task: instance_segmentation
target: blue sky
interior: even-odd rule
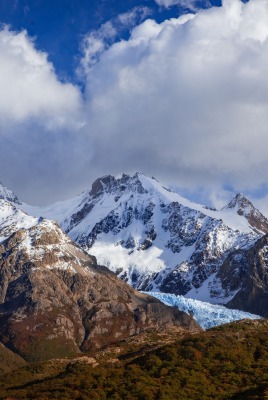
[[[268,65],[268,0],[223,0],[222,6],[219,1],[177,0],[89,0],[0,0],[1,27],[0,32],[0,158],[1,180],[25,201],[43,204],[72,196],[86,188],[99,176],[106,174],[134,173],[138,170],[149,176],[153,176],[193,198],[219,207],[225,204],[235,192],[243,192],[252,197],[262,210],[266,209],[268,160],[266,153],[268,142],[266,127],[268,123],[268,83],[266,78]]]
[[[31,37],[35,37],[35,41],[37,49],[47,52],[49,60],[52,62],[60,79],[77,82],[77,77],[75,71],[79,64],[81,42],[83,37],[91,31],[99,29],[101,25],[110,20],[115,19],[118,15],[129,12],[136,7],[148,7],[148,17],[155,19],[159,23],[166,19],[174,17],[192,10],[192,7],[183,6],[176,4],[168,8],[159,6],[154,0],[147,0],[143,1],[135,0],[0,0],[0,8],[1,22],[10,25],[12,29],[19,30],[26,29],[28,33]],[[129,36],[129,30],[125,29],[117,35],[116,40],[125,39]],[[199,1],[195,3],[200,7],[208,7],[207,1]],[[219,6],[222,2],[219,0],[211,0],[209,4]]]

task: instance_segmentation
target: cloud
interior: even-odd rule
[[[255,207],[261,211],[268,219],[268,195],[266,195],[264,196],[256,199],[254,196],[249,197],[252,201]]]
[[[201,8],[206,8],[211,7],[211,4],[209,0],[202,0],[204,1],[196,0],[155,0],[156,3],[160,6],[165,8],[169,8],[176,5],[187,9],[195,12],[199,10]]]
[[[148,19],[133,29],[130,39],[116,43],[103,53],[88,75],[87,98],[87,111],[95,152],[92,172],[109,171],[115,172],[139,170],[167,181],[175,182],[183,187],[217,187],[230,184],[239,191],[252,190],[267,181],[268,167],[267,149],[268,143],[268,83],[267,79],[268,59],[268,0],[255,0],[245,4],[238,0],[225,0],[222,7],[212,8],[161,23]]]
[[[141,23],[151,12],[148,7],[136,6],[128,12],[120,14],[116,17],[102,24],[99,29],[91,31],[87,34],[84,37],[81,45],[83,56],[81,60],[80,67],[77,72],[80,77],[83,78],[88,74],[92,66],[99,61],[101,56],[114,42],[119,40],[121,34],[130,30],[139,23]]]
[[[119,29],[120,29],[120,25],[121,23],[121,28],[125,27],[126,28],[131,29],[139,23],[143,21],[143,20],[151,14],[151,11],[149,7],[143,6],[137,6],[127,12],[120,14],[114,19],[114,24],[119,25]]]
[[[1,177],[4,183],[12,188],[15,182],[15,188],[23,198],[36,202],[44,202],[52,200],[56,190],[68,192],[68,185],[71,179],[79,181],[80,168],[88,167],[91,151],[89,137],[85,138],[81,133],[81,129],[85,123],[83,110],[84,106],[80,90],[72,84],[64,83],[59,81],[51,64],[48,60],[46,54],[36,49],[33,40],[29,38],[25,31],[19,32],[12,31],[7,27],[3,27],[0,31],[0,162]],[[28,192],[28,196],[24,195]]]
[[[86,90],[82,95],[76,86],[59,80],[46,54],[36,49],[34,41],[24,32],[13,32],[8,27],[0,29],[0,159],[1,179],[25,200],[36,203],[47,203],[60,197],[67,197],[89,186],[89,181],[103,174],[133,173],[138,170],[189,192],[201,193],[215,204],[222,205],[232,190],[253,193],[267,187],[268,163],[267,153],[268,141],[268,83],[267,79],[268,59],[268,0],[252,0],[245,4],[238,0],[225,0],[222,7],[211,8],[158,23],[149,19],[134,27],[140,17],[138,11],[120,16],[89,35],[91,39],[84,48],[85,53],[82,61],[86,82]],[[118,32],[123,27],[132,31],[128,40],[118,40]]]
[[[81,105],[81,96],[79,90],[71,84],[66,84],[59,82],[54,72],[52,64],[48,62],[46,54],[35,49],[34,43],[27,35],[26,30],[18,33],[10,31],[8,27],[4,27],[0,32],[0,53],[1,57],[0,70],[0,118],[1,124],[10,124],[10,121],[17,123],[27,120],[29,118],[41,118],[48,127],[56,126],[67,125],[71,122],[69,115],[78,112]]]
[[[0,71],[0,120],[3,125],[10,120],[20,122],[30,118],[43,116],[43,120],[48,122],[48,125],[60,125],[67,121],[67,117],[76,113],[80,105],[80,92],[72,84],[64,84],[58,81],[52,66],[48,61],[45,53],[39,52],[35,49],[33,41],[27,35],[25,31],[18,33],[10,31],[8,27],[4,27],[0,32],[0,52],[1,56]]]

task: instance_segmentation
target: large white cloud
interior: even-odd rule
[[[54,199],[53,194],[58,190],[68,194],[68,185],[77,180],[79,186],[79,177],[83,168],[89,164],[91,151],[89,140],[81,134],[81,128],[85,122],[83,110],[84,106],[80,90],[72,84],[59,82],[52,65],[48,60],[46,54],[37,50],[33,41],[28,36],[26,32],[14,32],[7,27],[0,29],[0,162],[1,178],[5,184],[18,191],[26,200],[44,202]],[[24,194],[28,193],[28,197]]]
[[[34,43],[25,32],[16,33],[7,28],[0,29],[0,159],[1,179],[28,201],[45,202],[70,195],[87,186],[90,180],[102,174],[140,171],[181,187],[210,195],[215,204],[223,203],[233,188],[238,191],[256,190],[267,186],[268,164],[267,152],[268,138],[268,82],[267,78],[268,60],[268,0],[251,0],[245,4],[238,0],[225,0],[222,7],[204,10],[159,24],[149,19],[133,29],[130,39],[97,49],[97,57],[93,63],[86,50],[92,51],[86,47],[82,65],[87,73],[86,93],[82,96],[78,88],[71,84],[60,82],[46,54],[37,50]],[[93,36],[103,42],[109,35],[109,25],[107,32],[102,29]],[[129,19],[133,22],[133,14],[122,16]]]
[[[214,189],[225,184],[233,185],[237,190],[253,189],[267,182],[268,168],[267,148],[268,144],[268,81],[267,77],[268,63],[268,0],[251,0],[247,5],[238,0],[225,0],[222,7],[203,10],[197,14],[174,19],[158,24],[152,20],[147,20],[134,29],[129,40],[114,44],[104,54],[88,75],[87,95],[88,99],[88,113],[95,148],[94,170],[106,169],[106,171],[139,170],[190,187],[213,185]]]
[[[42,117],[44,121],[50,119],[50,124],[62,125],[71,119],[81,106],[81,97],[80,92],[74,85],[59,82],[53,69],[52,64],[48,62],[46,54],[36,50],[34,43],[27,35],[26,30],[18,33],[12,31],[7,26],[0,31],[0,53],[1,57],[0,70],[0,119],[2,123],[11,119],[20,122],[32,117]]]

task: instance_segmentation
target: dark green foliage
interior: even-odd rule
[[[14,353],[5,347],[1,344],[0,345],[0,381],[1,379],[1,374],[3,374],[11,371],[19,367],[19,366],[23,366],[27,364],[27,362],[18,355]]]
[[[246,321],[216,328],[195,336],[191,336],[175,341],[171,344],[153,349],[148,344],[147,353],[144,341],[140,347],[140,351],[137,345],[123,343],[117,362],[111,363],[108,356],[98,359],[99,365],[95,367],[88,364],[66,362],[42,363],[20,368],[16,374],[3,376],[0,385],[0,399],[14,398],[32,400],[58,399],[87,400],[211,400],[242,400],[268,399],[268,325],[267,321],[252,322]]]

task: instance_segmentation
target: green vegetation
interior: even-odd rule
[[[201,400],[241,400],[268,399],[268,321],[247,321],[235,323],[212,329],[204,333],[179,339],[168,337],[153,335],[144,336],[142,340],[126,341],[118,345],[95,354],[88,354],[88,357],[94,357],[98,365],[93,367],[92,363],[85,362],[86,358],[71,360],[55,360],[21,367],[15,372],[11,374],[3,374],[0,378],[0,399],[18,399],[51,400],[55,399],[90,400]],[[162,346],[158,345],[161,339]]]
[[[1,380],[1,375],[5,373],[7,373],[21,366],[23,366],[27,364],[27,362],[22,358],[18,355],[9,350],[3,345],[0,342],[0,382]]]

